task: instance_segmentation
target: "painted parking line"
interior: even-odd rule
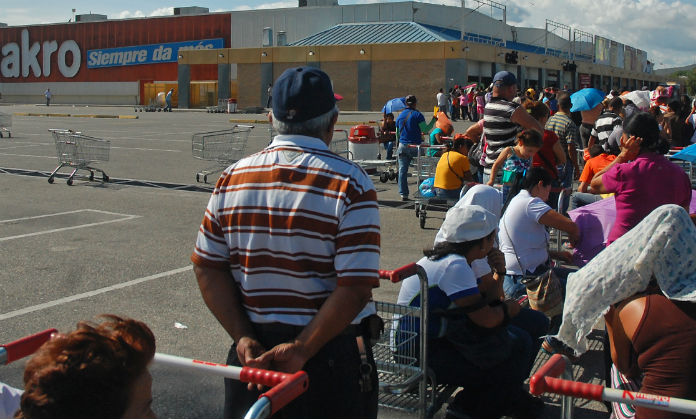
[[[29,220],[73,214],[84,212],[89,212],[101,214],[110,215],[121,217],[116,219],[89,223],[66,227],[45,230],[17,235],[8,236],[4,237],[0,237],[0,242],[47,234],[97,226],[131,220],[142,217],[143,216],[136,215],[124,214],[106,211],[90,209],[80,209],[71,211],[19,218],[14,219],[0,220],[0,225],[4,224],[15,223]]]
[[[153,280],[170,276],[185,272],[192,270],[192,265],[156,274],[140,278],[91,291],[73,295],[48,302],[5,313],[0,315],[0,321],[9,319],[34,312],[57,306],[98,295],[125,288]]]
[[[41,158],[45,158],[56,159],[56,155],[49,156],[41,155],[33,155],[23,154],[5,153],[1,153],[0,151],[0,156],[5,156],[24,157]]]

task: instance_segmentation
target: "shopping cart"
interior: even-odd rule
[[[442,211],[446,211],[457,201],[440,198],[423,196],[419,187],[423,181],[429,178],[434,178],[439,158],[439,157],[428,156],[426,151],[429,149],[445,149],[445,146],[419,144],[421,145],[409,145],[410,148],[416,148],[418,151],[416,159],[415,171],[417,180],[417,189],[415,193],[415,202],[414,207],[416,216],[419,220],[420,227],[425,228],[427,216],[427,209],[432,208]]]
[[[226,113],[227,111],[227,106],[228,100],[229,99],[226,98],[222,99],[218,99],[217,104],[216,106],[210,106],[206,107],[206,111],[209,113]]]
[[[334,134],[331,142],[329,146],[330,150],[336,154],[345,158],[352,160],[352,154],[349,150],[348,130],[339,129],[334,129]]]
[[[0,138],[3,138],[3,133],[7,134],[7,137],[10,138],[11,136],[11,131],[10,129],[12,125],[12,114],[0,113]]]
[[[103,182],[108,182],[109,178],[105,172],[101,169],[91,166],[92,163],[109,161],[110,141],[87,136],[71,130],[55,129],[49,129],[54,138],[59,165],[49,176],[48,183],[53,183],[56,174],[62,167],[67,166],[73,168],[67,180],[67,184],[71,186],[79,170],[89,171],[89,176],[79,176],[93,182],[95,172],[101,172]]]
[[[244,157],[247,142],[250,132],[255,127],[247,125],[235,125],[232,129],[200,133],[193,134],[192,139],[192,154],[194,158],[209,161],[216,161],[217,164],[196,173],[196,181],[206,183],[208,175],[219,171]]]
[[[562,395],[561,419],[573,419],[573,406],[572,397],[616,403],[623,403],[647,407],[653,409],[663,410],[687,414],[696,415],[696,401],[688,400],[666,396],[653,395],[625,390],[606,388],[598,384],[591,384],[572,381],[571,362],[567,357],[555,353],[530,379],[530,393],[540,395],[544,392]],[[556,378],[560,376],[564,378]]]
[[[268,391],[260,395],[259,399],[247,412],[245,419],[266,418],[272,415],[306,391],[309,384],[308,375],[303,371],[299,371],[293,374],[289,374],[266,370],[246,367],[238,367],[186,358],[166,354],[156,353],[153,362],[159,365],[164,365],[183,370],[213,375],[243,382],[271,387]],[[4,365],[32,354],[55,333],[57,333],[57,329],[49,329],[4,345],[0,345],[0,365]]]
[[[411,413],[417,412],[420,418],[432,418],[457,387],[438,384],[434,373],[427,368],[427,349],[426,326],[428,319],[428,281],[426,272],[418,264],[412,263],[392,271],[379,270],[380,279],[388,279],[393,283],[397,283],[410,276],[419,275],[422,307],[414,307],[379,301],[375,302],[377,313],[384,322],[384,331],[373,349],[379,380],[379,405]]]

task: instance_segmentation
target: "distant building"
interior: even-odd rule
[[[613,88],[638,88],[661,81],[658,76],[646,72],[647,55],[644,51],[562,25],[546,29],[508,26],[504,5],[486,15],[472,9],[409,1],[339,6],[335,0],[299,0],[299,7],[292,8],[213,13],[202,7],[175,7],[173,16],[117,20],[109,20],[103,15],[78,15],[75,23],[0,28],[0,94],[8,102],[39,102],[45,89],[50,86],[56,103],[148,104],[158,93],[175,87],[175,106],[198,107],[215,104],[218,98],[237,98],[241,108],[266,104],[266,87],[287,67],[311,64],[322,68],[333,78],[335,90],[344,96],[341,109],[378,110],[387,99],[410,94],[428,98],[441,87],[478,82],[487,87],[496,71],[505,69],[518,75],[520,88],[551,86],[574,88],[593,86],[606,90]]]

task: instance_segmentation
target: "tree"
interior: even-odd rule
[[[670,79],[680,84],[682,93],[686,93],[690,96],[694,96],[696,93],[696,69],[691,70],[682,70],[674,73],[670,75]]]

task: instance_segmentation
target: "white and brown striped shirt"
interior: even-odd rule
[[[322,140],[310,137],[278,135],[267,148],[236,163],[223,172],[213,192],[200,228],[192,260],[196,265],[230,270],[240,289],[244,307],[253,323],[277,322],[294,325],[306,325],[336,287],[368,282],[377,287],[380,250],[380,228],[378,207],[373,182],[358,165],[331,152]],[[366,316],[374,313],[374,305],[370,302],[352,323],[357,323]]]
[[[490,102],[486,104],[484,111],[484,121],[483,130],[485,135],[487,147],[486,147],[484,171],[488,173],[502,150],[509,146],[514,146],[517,133],[520,129],[520,126],[511,121],[511,116],[520,105],[500,97],[492,97]]]

